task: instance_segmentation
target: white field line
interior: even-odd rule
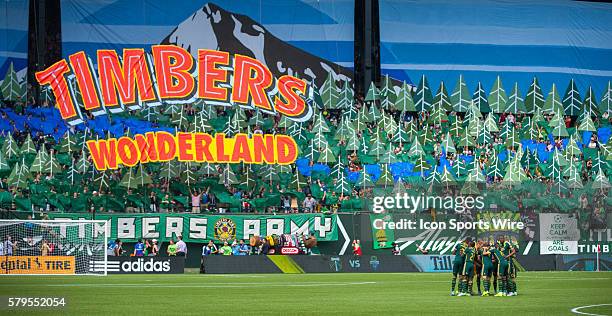
[[[292,283],[288,284],[284,283],[234,283],[230,284],[224,283],[189,284],[145,284],[148,286],[152,286],[164,288],[240,288],[263,287],[314,287],[337,286],[360,285],[376,284],[376,282],[344,282],[332,283],[326,282],[320,283]],[[143,284],[119,284],[106,283],[102,284],[54,284],[40,285],[38,286],[55,287],[112,287],[136,287],[141,288]]]
[[[576,307],[572,309],[571,310],[572,313],[584,315],[599,316],[607,316],[602,314],[597,314],[582,312],[578,310],[594,307],[605,306],[612,306],[612,304],[595,304],[597,305],[592,305],[582,306]]]

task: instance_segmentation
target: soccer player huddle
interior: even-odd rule
[[[453,251],[454,258],[453,265],[453,275],[451,289],[451,296],[469,296],[474,295],[473,290],[473,284],[474,276],[476,276],[478,295],[483,296],[517,296],[516,275],[517,275],[516,262],[516,254],[518,250],[518,244],[507,241],[503,236],[498,238],[497,243],[492,243],[480,240],[476,243],[468,237],[461,243],[456,245]],[[457,291],[455,292],[458,275],[459,277],[459,283]],[[481,292],[481,280],[485,290]],[[491,291],[491,284],[493,284],[493,291]]]

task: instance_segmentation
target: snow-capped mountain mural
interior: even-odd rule
[[[263,26],[247,16],[229,12],[214,4],[208,3],[182,22],[163,40],[161,44],[173,44],[187,49],[196,58],[198,49],[212,49],[250,56],[264,62],[276,77],[286,74],[297,76],[313,82],[318,86],[322,85],[328,73],[331,72],[336,80],[352,81],[352,71],[302,50],[281,40]]]
[[[170,43],[185,47],[195,55],[198,48],[216,49],[251,56],[263,61],[276,75],[291,74],[310,80],[321,86],[328,71],[332,71],[337,80],[351,80],[353,60],[353,0],[214,0],[209,2],[201,0],[185,0],[180,2],[143,0],[137,1],[87,1],[67,0],[62,2],[62,27],[63,55],[67,56],[81,50],[93,56],[98,49],[148,48],[158,43]]]

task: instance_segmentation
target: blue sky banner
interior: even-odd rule
[[[612,4],[581,1],[443,1],[380,0],[381,71],[401,80],[411,81],[417,85],[423,73],[432,85],[436,86],[443,80],[451,88],[462,74],[471,92],[480,81],[488,92],[499,74],[504,81],[507,92],[516,81],[521,91],[525,92],[536,75],[546,94],[554,82],[559,87],[565,87],[573,77],[581,93],[591,85],[596,92],[604,91],[612,75]]]
[[[10,64],[13,63],[14,69],[19,72],[27,67],[28,39],[28,15],[29,0],[4,0],[0,2],[0,79],[3,78]]]

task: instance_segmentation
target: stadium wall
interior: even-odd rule
[[[360,256],[348,255],[336,256],[332,255],[294,256],[273,255],[265,256],[210,256],[205,258],[202,273],[213,274],[268,273],[369,273],[384,272],[388,273],[407,272],[451,273],[453,255],[412,255],[396,256],[384,255],[368,255]],[[520,271],[593,271],[597,269],[596,256],[592,254],[584,255],[535,255],[521,256],[517,258]],[[604,271],[612,271],[612,257],[607,255],[599,258],[599,270]]]
[[[419,270],[416,265],[412,262],[408,256],[394,256],[390,255],[376,256],[332,256],[328,255],[298,256],[269,255],[271,256],[243,256],[239,257],[227,256],[210,256],[205,259],[204,268],[204,272],[208,274],[232,273],[290,273],[294,274],[305,273],[334,273],[338,272],[353,273],[392,272],[418,272]]]

